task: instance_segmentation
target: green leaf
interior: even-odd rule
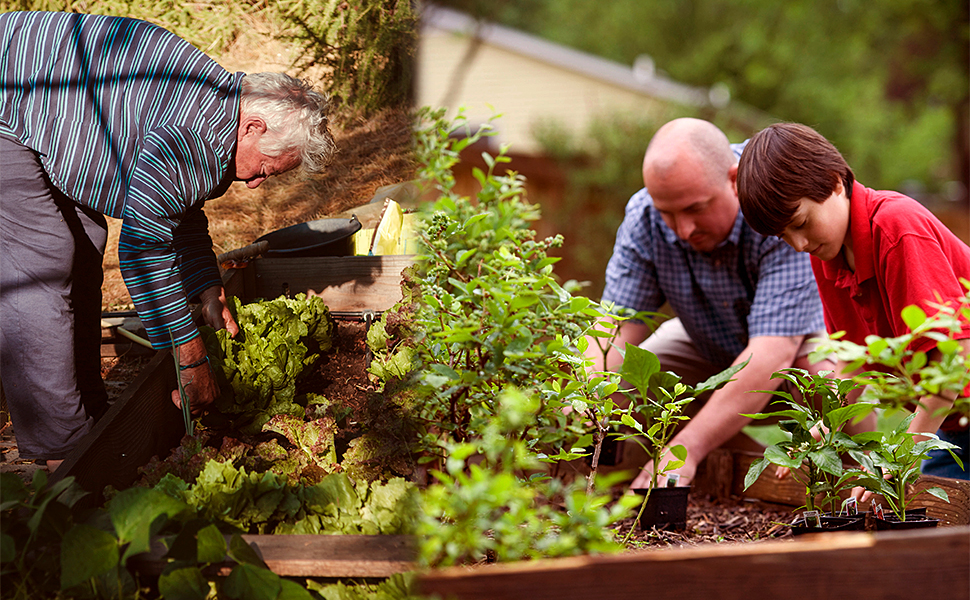
[[[686,448],[682,445],[675,445],[670,448],[670,452],[675,456],[681,461],[685,461],[688,453]]]
[[[64,535],[61,550],[61,590],[67,590],[99,575],[106,573],[117,566],[119,562],[119,543],[117,538],[107,532],[85,524],[77,524]]]
[[[846,422],[852,419],[866,415],[875,409],[875,404],[859,403],[855,403],[833,410],[828,413],[829,424],[832,429],[838,429]]]
[[[718,389],[731,380],[735,374],[747,365],[750,360],[750,357],[742,363],[733,365],[714,375],[698,385],[694,389],[696,394],[700,394],[704,392]]]
[[[635,386],[642,396],[646,396],[648,391],[650,376],[660,371],[660,363],[658,358],[652,353],[635,345],[627,343],[625,349],[625,357],[620,369],[620,373],[624,380]]]
[[[752,463],[745,477],[744,488],[746,490],[757,481],[760,476],[767,466],[772,463],[766,458],[762,458]]]
[[[837,477],[842,476],[843,467],[842,462],[836,450],[828,445],[819,450],[809,452],[807,458],[824,471]]]
[[[783,449],[776,445],[770,445],[765,449],[764,454],[765,459],[774,464],[794,469],[800,468],[803,460],[799,457],[792,457]]]
[[[257,552],[238,534],[233,534],[230,540],[228,552],[228,556],[237,562],[243,564],[253,565],[265,569],[266,565]]]
[[[13,561],[16,557],[16,543],[14,538],[6,533],[0,533],[0,563],[5,563]]]
[[[282,588],[280,577],[269,570],[252,564],[244,563],[236,566],[232,571],[223,584],[223,592],[234,600],[276,600]]]
[[[939,487],[931,487],[933,488],[928,488],[924,491],[931,495],[936,497],[947,502],[949,502],[948,494],[945,490]]]
[[[210,590],[209,584],[198,567],[185,567],[166,572],[159,576],[158,585],[158,591],[165,600],[204,600],[208,597]]]
[[[281,589],[279,595],[277,596],[277,600],[314,600],[314,596],[304,587],[293,581],[282,579],[280,579]]]
[[[121,544],[129,543],[122,558],[123,563],[132,555],[149,551],[150,547],[150,537],[155,534],[166,521],[188,508],[186,504],[161,491],[149,488],[133,487],[121,492],[108,503],[108,511]]]
[[[225,537],[218,529],[215,525],[210,524],[197,532],[197,560],[201,563],[216,563],[221,562],[226,559],[227,547]]]
[[[911,332],[913,331],[926,322],[927,316],[925,312],[922,309],[915,305],[911,305],[904,308],[901,312],[901,317]]]

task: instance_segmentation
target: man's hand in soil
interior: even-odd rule
[[[203,291],[200,295],[203,307],[202,310],[202,315],[206,324],[217,330],[226,328],[232,338],[238,333],[239,328],[228,307],[224,288],[221,286],[213,286]]]
[[[678,474],[679,478],[677,482],[677,486],[689,486],[695,474],[697,465],[689,461],[689,453],[688,460],[684,465],[679,468],[658,476],[657,481],[658,487],[665,487],[666,483],[667,475],[674,473]],[[653,462],[648,462],[630,485],[630,489],[643,489],[650,488],[653,471]],[[667,451],[661,461],[665,464],[671,460],[678,460]]]
[[[179,374],[182,386],[189,400],[192,416],[199,416],[218,398],[220,391],[206,356],[206,350],[202,338],[199,336],[177,347],[178,353],[178,361],[181,366],[200,364],[191,368],[181,369]],[[182,405],[180,393],[178,389],[172,391],[172,402],[181,409]]]

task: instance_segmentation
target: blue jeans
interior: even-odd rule
[[[970,429],[964,429],[960,431],[945,432],[940,429],[937,434],[941,440],[958,445],[961,448],[952,450],[962,461],[964,465],[963,469],[955,462],[947,450],[934,450],[929,452],[930,458],[923,461],[920,471],[924,474],[961,479],[970,479],[970,464]]]

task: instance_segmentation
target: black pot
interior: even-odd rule
[[[662,530],[683,531],[686,527],[686,512],[690,486],[654,488],[651,492],[646,505],[640,518],[640,530],[649,530],[656,528]],[[640,495],[646,495],[648,489],[637,488],[631,491]]]
[[[791,525],[793,535],[839,531],[865,531],[865,513],[861,513],[853,516],[843,516],[821,515],[821,527],[817,527],[806,525],[803,516],[798,518]]]
[[[354,254],[353,235],[363,227],[355,215],[349,219],[328,218],[311,221],[283,228],[266,234],[257,239],[254,243],[264,241],[268,242],[268,249],[263,252],[263,256],[281,258],[333,256],[350,256]]]
[[[622,444],[614,437],[607,436],[602,443],[598,462],[598,466],[615,466],[619,464],[622,459]],[[592,466],[592,453],[594,449],[593,447],[585,449],[590,453],[584,458],[587,465]]]
[[[932,518],[927,516],[925,507],[914,509],[906,510],[906,521],[900,521],[894,513],[886,511],[884,519],[872,518],[876,531],[887,530],[902,530],[937,527],[939,523],[939,519]]]

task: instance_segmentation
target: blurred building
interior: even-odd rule
[[[462,106],[471,123],[483,123],[498,112],[503,115],[493,123],[498,130],[495,143],[509,143],[515,154],[534,154],[540,151],[532,133],[535,126],[543,122],[556,123],[575,135],[585,133],[592,120],[598,116],[619,112],[647,113],[661,110],[670,103],[699,108],[725,106],[730,99],[726,89],[693,87],[676,82],[657,72],[650,57],[643,56],[631,67],[566,47],[508,27],[477,21],[468,15],[448,8],[427,5],[423,13],[418,55],[416,98],[417,106],[447,107],[452,118]]]

